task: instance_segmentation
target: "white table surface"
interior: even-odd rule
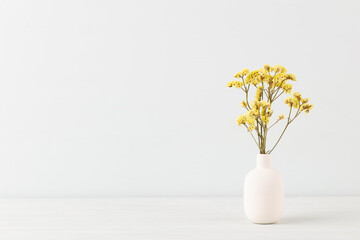
[[[360,197],[295,197],[286,199],[284,217],[279,223],[268,225],[258,225],[250,223],[244,216],[241,198],[121,198],[73,199],[69,198],[59,199],[0,199],[0,240],[25,240],[30,239],[39,240],[68,239],[131,240],[148,239],[153,240],[192,239],[200,240],[204,239],[239,240],[294,239],[345,240],[360,239]]]

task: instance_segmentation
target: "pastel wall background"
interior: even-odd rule
[[[233,74],[245,67],[252,69],[261,67],[264,63],[285,65],[289,72],[295,73],[299,81],[295,85],[295,89],[310,97],[315,107],[309,115],[300,117],[290,129],[273,154],[273,164],[284,176],[287,195],[313,195],[360,194],[359,121],[360,114],[358,110],[360,38],[360,3],[356,1],[175,1],[69,1],[0,1],[0,197],[31,196],[232,196],[242,195],[243,180],[247,172],[254,167],[257,150],[251,139],[244,130],[236,126],[235,119],[241,112],[239,104],[242,99],[239,91],[225,88],[226,81],[232,80]]]

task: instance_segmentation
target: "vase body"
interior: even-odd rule
[[[264,224],[276,223],[282,216],[284,200],[284,186],[282,178],[279,172],[272,168],[271,167],[271,156],[268,154],[258,154],[256,167],[247,174],[244,185],[244,208],[246,217],[253,223]]]

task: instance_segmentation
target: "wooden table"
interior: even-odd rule
[[[138,240],[142,239],[151,240],[192,239],[197,240],[207,239],[236,240],[298,239],[351,240],[360,240],[360,197],[287,197],[285,203],[285,211],[283,219],[278,224],[264,225],[252,224],[245,218],[242,203],[242,198],[217,198],[90,198],[24,199],[0,199],[0,240],[25,240],[29,239],[40,240],[49,240],[58,239],[65,240],[82,239],[91,240],[95,239],[102,240]]]

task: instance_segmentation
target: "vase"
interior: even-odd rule
[[[257,160],[256,167],[247,174],[244,184],[244,208],[246,217],[253,223],[262,224],[268,224],[275,223],[280,220],[283,211],[284,197],[284,185],[280,173],[271,167],[271,155],[267,154],[257,154]]]

